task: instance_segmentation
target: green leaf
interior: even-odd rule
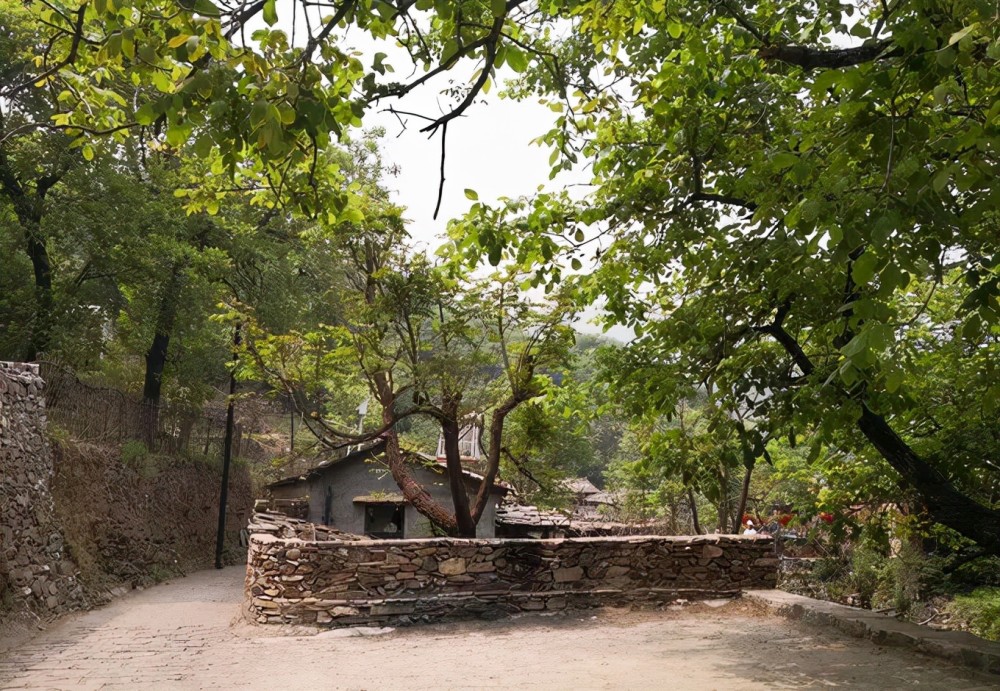
[[[901,369],[893,369],[886,375],[885,382],[886,390],[891,393],[896,392],[900,387],[904,378],[904,371]]]
[[[265,0],[263,8],[263,17],[265,22],[270,26],[274,26],[278,20],[275,4],[275,0]]]
[[[195,0],[194,7],[194,11],[201,15],[208,17],[221,17],[218,7],[210,0]]]
[[[775,170],[780,171],[795,165],[799,161],[799,157],[795,154],[790,152],[781,152],[772,156],[771,161],[772,165]]]
[[[512,45],[507,45],[507,63],[515,73],[522,73],[526,71],[528,66],[528,59],[524,52],[519,47]]]
[[[870,251],[861,255],[854,263],[852,267],[852,277],[856,284],[860,285],[864,285],[870,282],[874,276],[877,261],[877,257]]]
[[[506,11],[506,4],[505,0],[491,0],[491,10],[494,17],[500,17],[504,15]]]
[[[967,36],[979,26],[979,22],[975,22],[951,35],[948,42],[948,47],[960,41]]]
[[[464,191],[465,197],[470,200],[475,201],[479,199],[478,195],[476,191],[472,189],[466,188]]]
[[[141,125],[146,126],[153,124],[157,116],[155,111],[151,103],[147,102],[142,105],[135,113],[135,121]]]

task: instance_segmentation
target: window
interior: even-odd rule
[[[470,426],[462,430],[459,439],[459,449],[460,457],[464,459],[479,459],[478,426]]]
[[[390,503],[380,503],[378,504],[367,504],[365,508],[365,534],[377,538],[390,539],[403,537],[404,529],[404,513],[402,505]]]

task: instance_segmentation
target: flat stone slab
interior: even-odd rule
[[[332,629],[318,634],[315,637],[330,638],[367,637],[386,635],[396,630],[391,627],[355,627],[349,628]]]
[[[1000,675],[1000,642],[988,641],[966,632],[936,630],[867,610],[793,594],[778,590],[752,590],[744,592],[743,597],[762,604],[779,615],[826,627],[832,626],[852,636],[869,639],[879,645],[903,647],[992,674]]]

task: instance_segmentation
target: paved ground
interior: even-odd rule
[[[716,609],[701,605],[677,611],[646,613],[575,613],[553,617],[527,616],[512,620],[417,627],[375,637],[349,636],[344,630],[306,636],[273,636],[274,630],[237,623],[243,569],[233,568],[219,572],[207,571],[121,599],[106,608],[67,619],[35,639],[0,658],[0,688],[113,689],[277,688],[426,689],[484,688],[719,689],[810,688],[829,687],[859,689],[997,689],[996,677],[981,676],[931,660],[766,615],[746,604],[734,603]]]

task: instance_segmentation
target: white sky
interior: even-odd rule
[[[444,191],[437,221],[433,217],[438,193],[441,145],[440,132],[430,139],[419,131],[424,121],[412,117],[404,130],[395,114],[376,110],[365,116],[364,127],[385,127],[386,135],[382,147],[386,165],[398,164],[401,174],[385,181],[399,204],[407,208],[410,232],[419,249],[431,252],[444,243],[447,221],[464,215],[474,202],[465,197],[465,188],[476,190],[480,201],[491,205],[500,197],[513,198],[535,194],[540,185],[554,191],[569,184],[580,185],[589,182],[589,171],[581,170],[561,174],[550,182],[549,148],[533,144],[533,140],[552,128],[557,115],[536,100],[518,102],[497,97],[495,84],[490,94],[481,97],[465,112],[465,116],[450,122],[448,127]],[[436,96],[439,85],[429,84],[395,105],[400,109],[432,116],[443,112]],[[589,322],[599,311],[591,309],[585,312],[575,326],[584,333],[603,333],[602,329]],[[605,335],[621,341],[632,340],[632,331],[616,326]]]
[[[387,164],[397,164],[401,171],[399,176],[385,180],[399,203],[407,208],[411,232],[417,242],[429,244],[432,249],[441,243],[448,220],[463,215],[473,203],[465,195],[465,188],[476,190],[482,202],[493,203],[501,196],[516,197],[535,193],[540,185],[549,185],[549,149],[529,143],[550,129],[555,116],[549,109],[535,102],[514,102],[490,95],[480,99],[466,111],[466,116],[449,123],[445,167],[445,184],[440,213],[436,222],[433,217],[438,191],[441,143],[440,131],[430,139],[418,129],[425,123],[412,117],[404,131],[396,117],[386,112],[373,112],[365,117],[365,126],[380,126],[386,129],[383,150]],[[411,94],[397,107],[436,116],[440,111],[431,86],[422,93]]]
[[[385,166],[399,166],[399,176],[385,180],[397,203],[405,207],[410,232],[418,250],[432,252],[445,241],[447,221],[464,215],[473,203],[465,195],[466,188],[476,190],[480,201],[491,205],[500,197],[512,198],[535,194],[541,184],[552,190],[589,182],[589,171],[581,170],[563,174],[550,182],[549,148],[530,143],[553,127],[557,115],[536,100],[518,102],[498,97],[505,79],[515,76],[506,68],[497,71],[489,94],[481,94],[462,116],[448,124],[444,190],[438,219],[433,218],[438,193],[441,145],[440,132],[431,137],[419,131],[426,121],[410,117],[404,129],[397,117],[386,111],[391,104],[398,109],[433,117],[444,113],[453,106],[453,101],[438,94],[452,81],[457,85],[470,83],[476,66],[465,61],[454,69],[410,93],[403,99],[388,99],[365,114],[363,125],[365,129],[381,127],[387,132],[382,145]],[[365,54],[362,60],[369,64],[375,52],[388,53],[387,60],[397,71],[385,78],[405,82],[420,75],[409,75],[410,60],[403,50],[384,41],[376,42],[365,32],[351,32],[342,45],[352,46]],[[598,311],[590,309],[576,325],[579,330],[590,333],[601,333],[601,329],[588,322]],[[633,336],[630,331],[616,327],[606,334],[625,342]],[[283,21],[278,26],[291,33]]]

